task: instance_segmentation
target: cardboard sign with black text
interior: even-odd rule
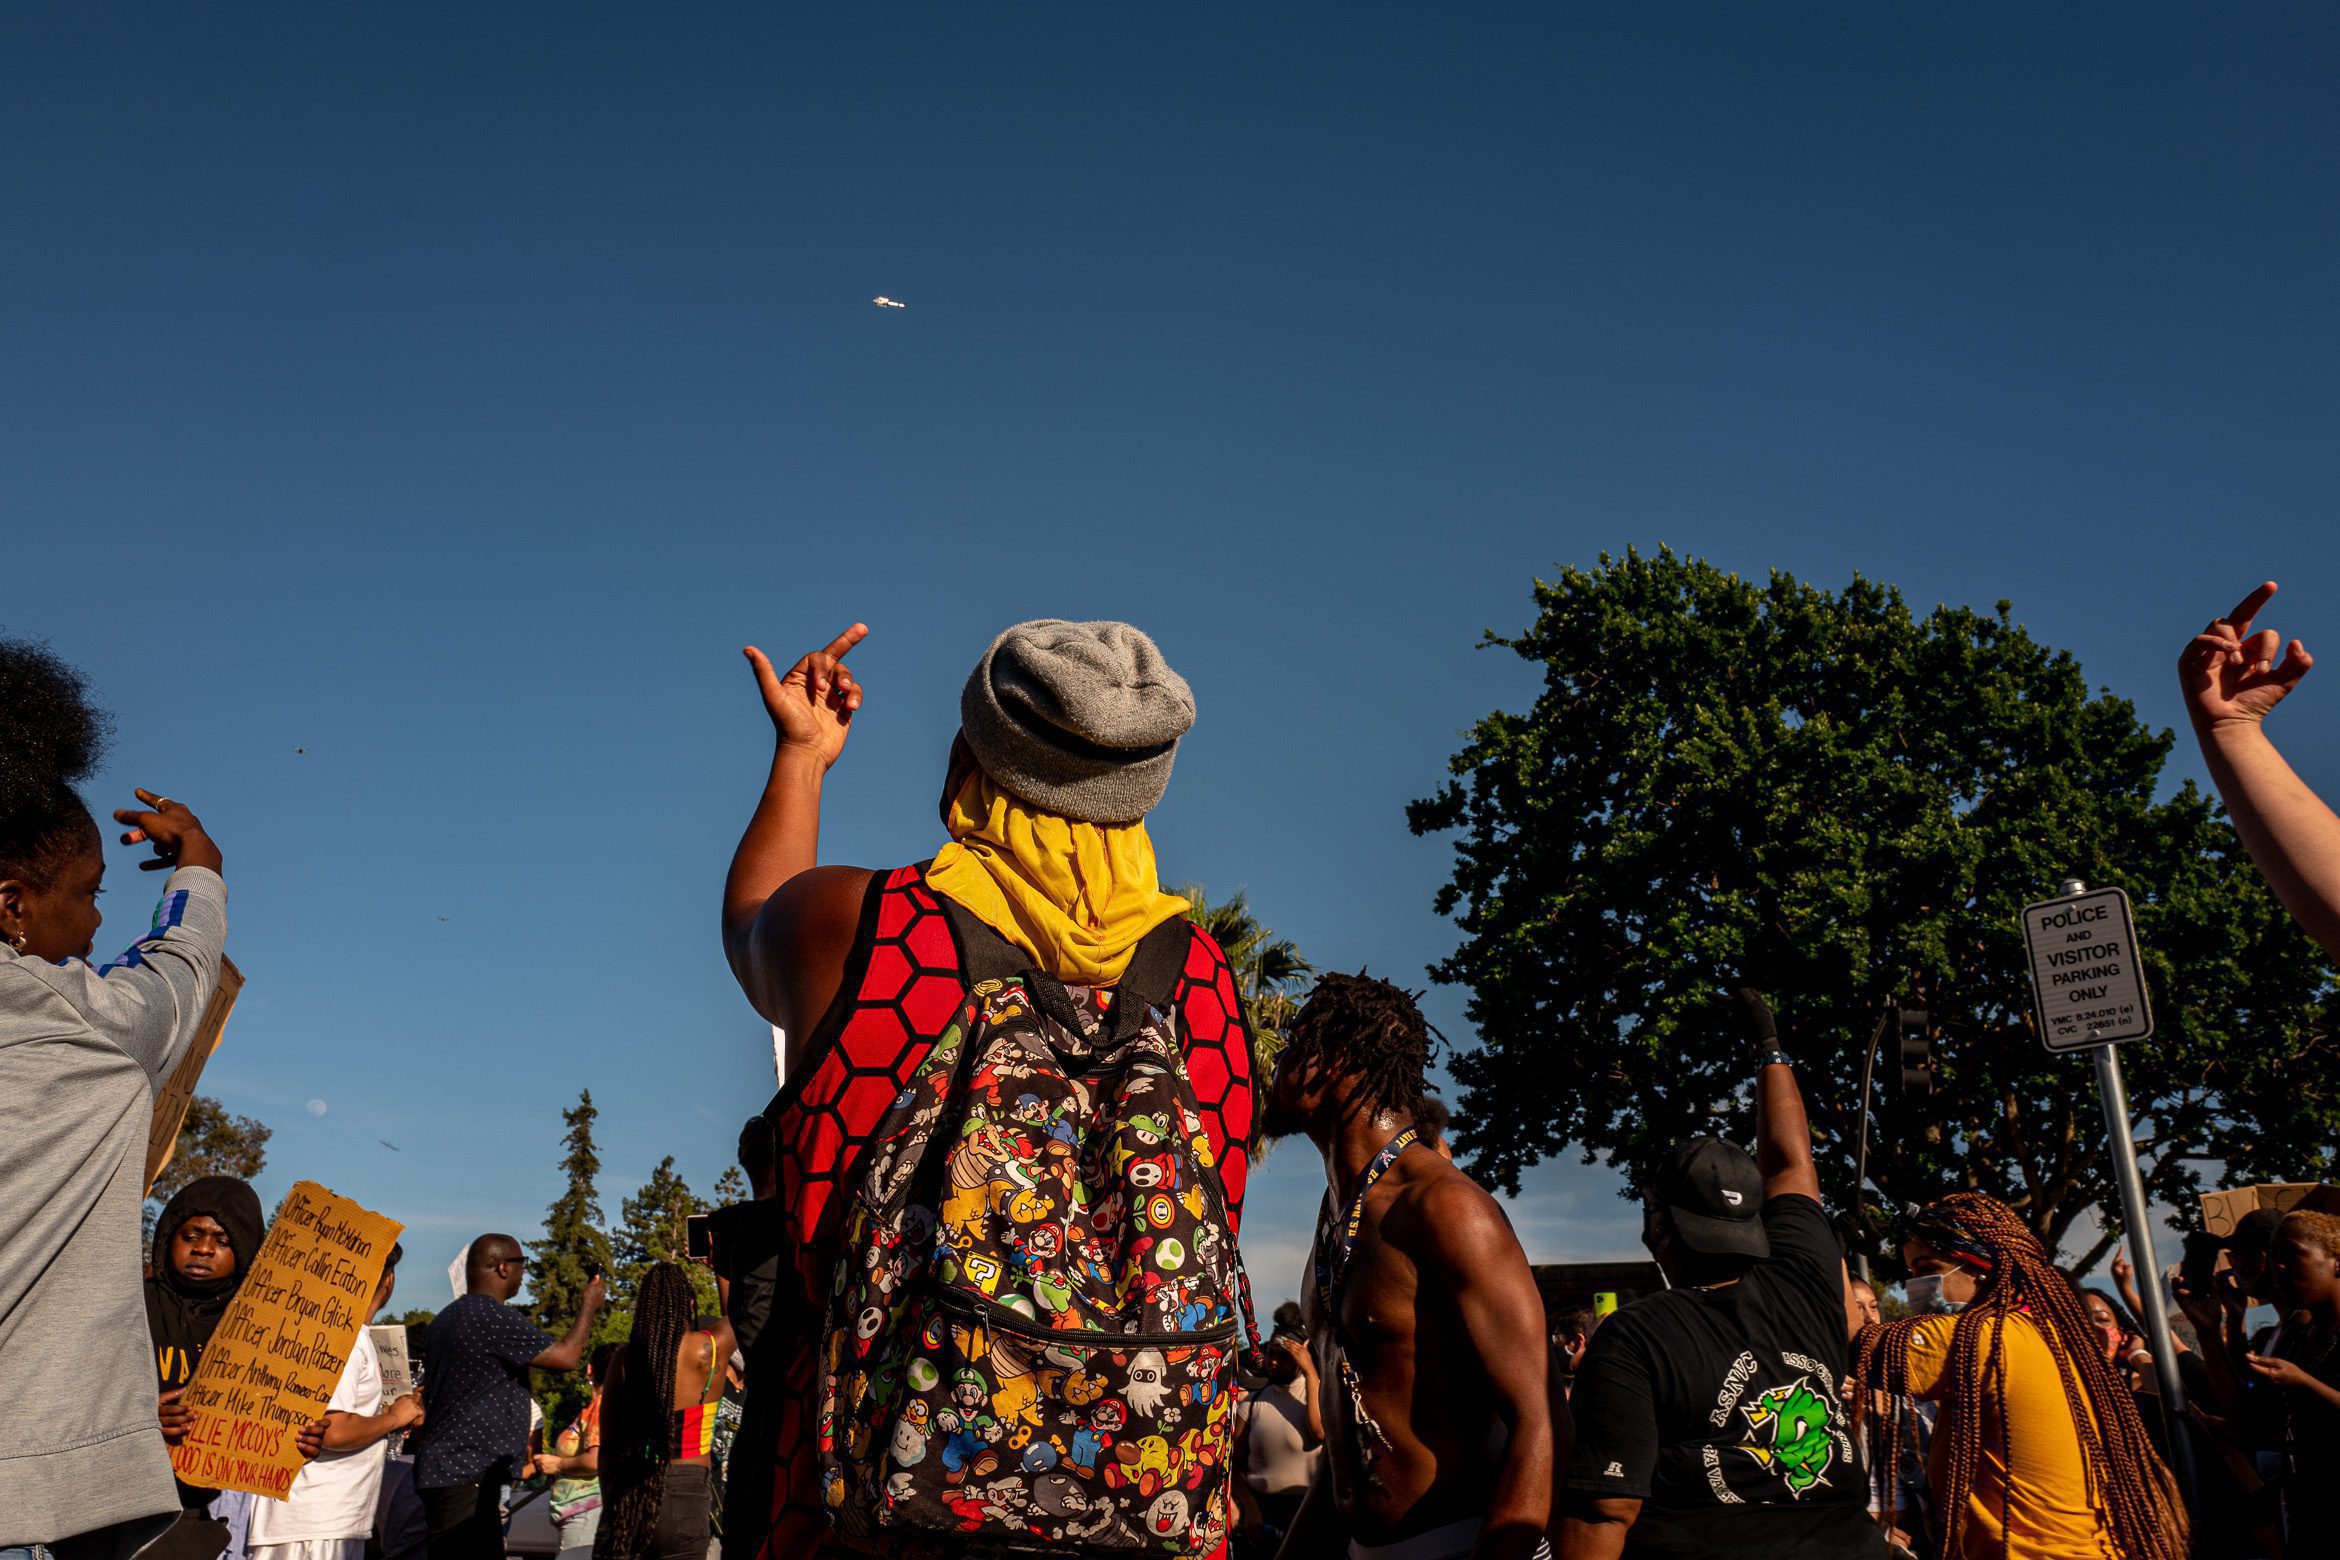
[[[2115,886],[2026,905],[2022,917],[2041,1039],[2049,1050],[2059,1052],[2152,1036],[2154,1026],[2128,894]]]
[[[323,1414],[350,1354],[401,1226],[313,1183],[298,1182],[286,1195],[251,1266],[219,1323],[181,1400],[192,1412],[192,1429],[172,1454],[173,1469],[189,1485],[283,1498],[304,1462],[294,1441],[300,1428]]]

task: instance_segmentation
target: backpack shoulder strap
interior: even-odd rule
[[[941,907],[959,949],[962,978],[970,989],[986,980],[1020,977],[1030,964],[1030,958],[958,901],[937,891],[933,896]]]
[[[1178,915],[1154,928],[1137,945],[1117,987],[1111,1032],[1116,1039],[1127,1038],[1144,1022],[1148,1007],[1167,1011],[1182,976],[1193,937],[1193,927],[1187,916]]]

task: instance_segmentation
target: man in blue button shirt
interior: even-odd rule
[[[573,1371],[583,1358],[605,1289],[598,1274],[587,1284],[580,1316],[564,1338],[556,1341],[507,1303],[522,1287],[526,1263],[517,1240],[506,1234],[486,1234],[473,1241],[466,1258],[466,1294],[434,1317],[429,1330],[423,1393],[425,1416],[415,1457],[415,1481],[427,1516],[429,1560],[503,1560],[500,1487],[514,1476],[526,1453],[530,1418],[530,1368]]]

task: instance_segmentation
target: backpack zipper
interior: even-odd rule
[[[1091,1348],[1100,1347],[1140,1348],[1223,1343],[1234,1337],[1240,1323],[1234,1319],[1199,1330],[1139,1333],[1051,1328],[996,1300],[950,1288],[939,1288],[937,1292],[941,1308],[976,1318],[996,1329],[1044,1341]]]

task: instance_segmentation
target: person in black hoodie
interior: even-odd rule
[[[220,1319],[231,1302],[264,1237],[265,1220],[259,1199],[249,1184],[232,1176],[205,1176],[189,1183],[170,1199],[155,1226],[150,1275],[145,1279],[144,1296],[158,1376],[158,1413],[166,1442],[176,1447],[186,1436],[192,1414],[180,1400]],[[218,1492],[179,1482],[182,1509],[207,1512]],[[322,1445],[324,1421],[318,1420],[303,1430],[297,1441],[304,1455],[313,1458]]]

